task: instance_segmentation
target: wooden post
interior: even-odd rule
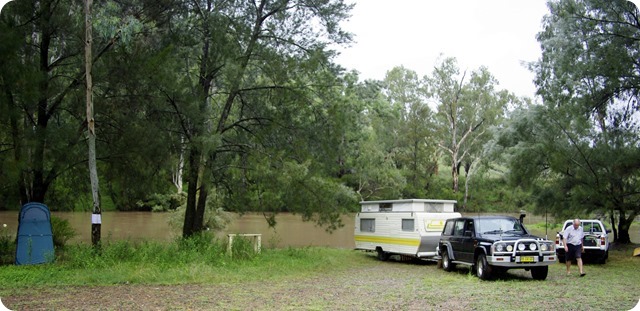
[[[99,190],[96,155],[96,138],[94,114],[94,110],[92,96],[92,76],[91,72],[92,68],[92,19],[91,12],[92,0],[85,0],[85,67],[86,89],[86,107],[88,146],[88,159],[93,203],[91,232],[93,245],[98,247],[101,237],[101,212]]]

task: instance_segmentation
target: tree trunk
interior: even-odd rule
[[[88,159],[91,188],[93,202],[91,231],[92,233],[92,244],[97,247],[100,243],[101,237],[101,211],[99,189],[99,182],[97,170],[96,149],[96,138],[94,114],[94,109],[92,95],[92,21],[91,12],[92,0],[85,0],[85,67],[86,89],[86,108],[87,124],[88,146]]]
[[[612,231],[614,235],[614,241],[617,241],[618,239],[618,233],[615,222],[615,210],[612,209],[610,213],[610,220],[612,227]]]
[[[471,175],[471,170],[473,163],[469,162],[466,162],[464,167],[465,169],[465,188],[462,211],[466,211],[467,209],[468,197],[469,191],[469,187]]]
[[[183,237],[191,237],[195,232],[194,228],[195,226],[196,204],[198,186],[201,155],[196,146],[192,142],[192,146],[189,152],[188,172],[187,181],[188,185],[187,194],[187,201],[185,213],[185,217],[183,227]]]
[[[177,193],[182,193],[183,191],[183,185],[184,161],[184,147],[183,149],[184,141],[184,136],[181,135],[179,153],[179,158],[178,163],[172,176],[172,181],[174,185],[177,189]]]
[[[629,244],[631,243],[629,231],[631,225],[637,215],[637,214],[633,212],[626,218],[624,211],[620,210],[619,220],[618,227],[618,237],[615,241],[622,244]]]
[[[453,181],[452,188],[455,194],[456,193],[459,191],[459,172],[457,159],[454,158],[452,162],[452,183]]]
[[[49,19],[51,12],[50,3],[45,2],[41,12],[45,12],[39,22],[39,27],[41,31],[41,37],[39,53],[39,65],[40,81],[38,86],[39,96],[37,106],[36,134],[33,158],[33,178],[29,188],[28,200],[31,201],[44,203],[44,199],[48,186],[45,182],[45,151],[47,143],[47,129],[49,117],[48,115],[49,77],[49,54],[52,33]]]

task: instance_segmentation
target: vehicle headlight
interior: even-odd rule
[[[505,244],[499,243],[497,244],[496,244],[495,248],[497,252],[503,252],[505,248],[504,245]]]
[[[521,251],[524,251],[526,248],[525,244],[522,243],[518,245],[518,249]]]
[[[547,243],[542,243],[540,246],[541,251],[546,252],[548,249],[549,248]]]
[[[531,243],[529,246],[529,249],[533,251],[535,251],[537,249],[537,245],[535,243]]]
[[[512,252],[513,250],[513,245],[507,245],[507,247],[506,248],[508,252]]]

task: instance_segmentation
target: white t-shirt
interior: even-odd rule
[[[564,230],[563,235],[566,240],[568,244],[572,244],[577,246],[582,244],[582,241],[584,237],[584,232],[582,226],[579,226],[578,229],[574,229],[574,225],[570,225]]]

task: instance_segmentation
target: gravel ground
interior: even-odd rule
[[[399,262],[388,262],[385,269],[380,269],[375,266],[357,267],[340,272],[303,279],[287,279],[274,283],[260,282],[236,284],[140,285],[120,285],[89,287],[53,287],[29,289],[17,295],[2,298],[3,303],[11,310],[329,310],[409,310],[442,309],[449,310],[464,309],[466,305],[464,301],[450,301],[434,305],[420,298],[427,271],[436,268],[434,263],[422,264]]]

